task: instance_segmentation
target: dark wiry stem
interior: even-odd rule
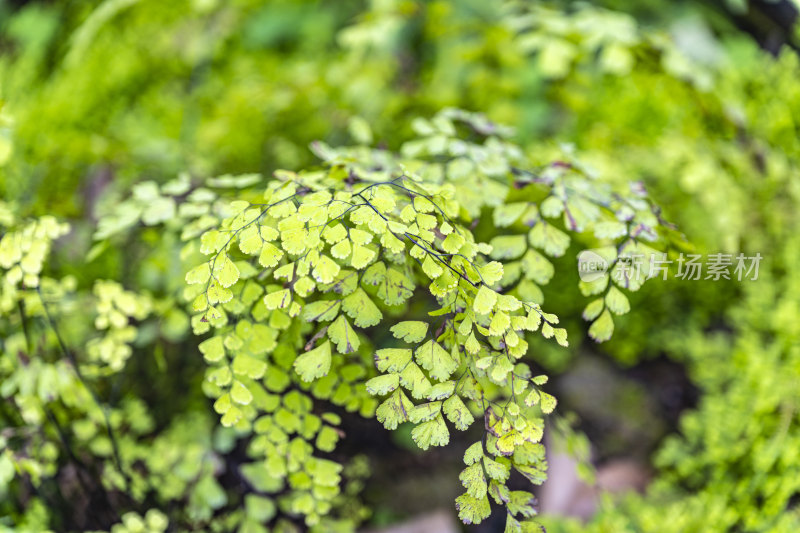
[[[55,321],[43,296],[40,287],[37,287],[37,292],[40,300],[43,306],[48,323],[55,335],[60,348],[65,357],[69,360],[79,380],[90,394],[93,400],[100,409],[102,413],[108,436],[111,443],[115,466],[122,476],[125,486],[126,492],[130,484],[130,480],[127,474],[122,467],[122,463],[120,458],[118,442],[112,428],[108,414],[107,407],[102,404],[98,396],[88,384],[81,371],[77,360],[72,352],[68,349]]]

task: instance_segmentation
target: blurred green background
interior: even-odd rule
[[[533,360],[554,375],[563,423],[553,430],[553,443],[590,460],[601,474],[622,460],[644,481],[622,485],[647,489],[617,496],[589,487],[589,512],[572,512],[589,520],[544,513],[549,532],[800,531],[800,132],[800,73],[796,2],[779,0],[545,2],[464,0],[411,1],[205,0],[163,2],[151,0],[64,1],[0,2],[0,194],[23,215],[57,215],[79,228],[61,260],[73,266],[79,285],[101,275],[155,292],[170,292],[159,275],[170,266],[158,257],[134,272],[135,250],[116,251],[83,265],[94,223],[108,205],[143,180],[167,181],[184,171],[194,176],[296,169],[315,163],[307,144],[316,139],[346,144],[353,116],[367,120],[379,144],[394,149],[411,136],[409,120],[451,106],[482,112],[517,129],[517,139],[541,163],[560,157],[565,142],[606,181],[642,181],[668,218],[684,232],[696,253],[762,254],[758,281],[654,281],[637,293],[613,340],[599,346],[587,340],[580,307],[556,283],[545,292],[549,309],[565,318],[573,343],[568,351],[543,343],[532,346]],[[441,506],[448,508],[459,486],[454,469],[460,450],[413,456],[405,439],[363,441],[374,471],[365,498],[373,510],[371,526],[384,526]],[[154,234],[138,246],[170,248]],[[502,521],[469,530],[496,531]]]

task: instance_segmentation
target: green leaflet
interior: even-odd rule
[[[412,437],[415,442],[421,449],[426,450],[431,446],[444,446],[448,444],[449,440],[449,432],[441,415],[441,413],[431,420],[417,425],[412,431]]]
[[[488,484],[484,474],[484,468],[482,462],[478,461],[464,469],[459,477],[463,486],[469,495],[476,499],[482,498],[486,496],[488,489]]]
[[[616,287],[612,285],[609,289],[605,297],[605,301],[606,305],[611,312],[618,315],[624,314],[630,311],[630,305],[626,296]]]
[[[499,336],[506,332],[510,325],[511,324],[510,317],[508,314],[502,311],[498,311],[493,313],[491,321],[489,327],[489,331],[490,335]]]
[[[451,374],[458,368],[458,360],[454,358],[435,341],[430,340],[415,350],[415,358],[420,365],[426,370],[432,378],[441,381],[448,379]]]
[[[342,354],[347,354],[356,351],[360,345],[360,341],[355,331],[350,325],[345,316],[341,315],[332,323],[328,326],[327,335],[336,345],[337,351]]]
[[[322,322],[333,320],[337,315],[341,304],[341,300],[320,300],[311,303],[304,306],[303,311],[303,318],[309,322],[315,321]]]
[[[326,341],[314,349],[303,353],[298,356],[293,365],[296,371],[304,381],[311,381],[327,374],[331,365],[331,349],[329,341]]]
[[[466,524],[479,524],[492,513],[488,497],[476,498],[466,493],[456,498],[456,508],[459,513],[459,518]]]
[[[490,242],[493,249],[491,255],[492,258],[505,260],[518,258],[524,254],[527,248],[527,243],[524,235],[512,235],[510,236],[501,236],[493,238]]]
[[[288,307],[292,300],[291,293],[288,289],[273,291],[264,297],[264,303],[267,309],[273,310],[276,309],[280,309]]]
[[[262,378],[266,370],[266,363],[253,357],[243,354],[239,354],[233,359],[231,368],[234,374],[245,375],[253,379]]]
[[[414,423],[419,423],[431,420],[441,412],[442,404],[440,401],[435,401],[416,405],[416,406],[408,412],[409,420]]]
[[[484,285],[480,287],[473,303],[473,308],[477,314],[487,314],[492,311],[497,300],[497,293]]]
[[[221,286],[227,288],[231,286],[238,281],[240,274],[238,269],[228,256],[224,255],[220,260],[218,257],[218,261],[214,268],[214,277]]]
[[[362,327],[367,327],[375,325],[379,323],[383,316],[381,312],[363,290],[359,288],[342,300],[342,308],[354,321],[357,326]]]
[[[330,452],[334,450],[339,438],[338,432],[333,428],[326,425],[320,429],[315,442],[317,448],[325,452]]]
[[[427,398],[430,400],[442,400],[448,398],[453,395],[455,389],[456,383],[453,381],[447,381],[435,384],[431,388],[428,394]]]
[[[416,343],[423,340],[428,330],[428,324],[420,321],[403,321],[389,328],[396,338],[401,339],[408,343]]]
[[[402,391],[397,390],[379,406],[376,412],[377,419],[383,424],[386,429],[392,430],[396,429],[399,424],[408,421],[408,412],[412,409],[414,405],[405,395]]]
[[[350,263],[352,267],[358,270],[364,269],[376,256],[376,252],[368,247],[355,244],[352,248],[352,253]]]
[[[434,259],[432,255],[427,255],[422,265],[422,269],[429,278],[433,279],[437,278],[443,274],[444,270],[438,261]]]
[[[347,231],[341,223],[337,223],[333,225],[326,226],[322,234],[324,239],[329,243],[333,244],[337,243],[341,241],[347,237]]]
[[[426,397],[431,387],[431,384],[422,371],[419,366],[411,362],[406,365],[400,372],[400,384],[409,391],[414,399],[421,399]]]
[[[253,395],[244,384],[239,381],[234,380],[231,389],[231,397],[234,402],[244,405],[248,405],[253,399]]]
[[[271,268],[277,265],[283,256],[283,251],[281,250],[271,243],[263,243],[258,261],[260,265],[266,268]]]
[[[510,203],[496,207],[493,212],[493,219],[496,226],[501,227],[507,227],[511,225],[521,217],[524,212],[528,209],[529,204],[526,202],[517,202],[513,203]]]
[[[474,418],[462,400],[457,396],[455,395],[444,401],[443,406],[443,410],[449,421],[459,430],[464,431],[474,422]]]
[[[547,284],[552,278],[554,274],[554,267],[548,260],[534,249],[529,249],[522,258],[521,263],[521,267],[525,277],[539,284]]]
[[[597,238],[602,239],[615,239],[627,235],[627,228],[624,223],[616,221],[607,221],[605,222],[600,222],[595,225],[594,233]]]
[[[591,325],[589,329],[589,335],[597,342],[602,342],[608,340],[612,335],[614,328],[614,323],[609,311],[605,310]]]
[[[542,411],[546,414],[552,413],[556,406],[556,398],[549,394],[544,392],[540,392],[540,403]]]
[[[370,394],[377,395],[384,395],[395,390],[399,385],[399,374],[391,373],[373,378],[365,383],[367,390]]]
[[[199,265],[188,272],[185,277],[186,284],[197,284],[206,283],[209,279],[211,275],[210,269],[208,263],[204,263]]]
[[[318,260],[313,269],[313,276],[316,281],[323,283],[331,283],[335,277],[340,271],[340,266],[330,258],[323,255]]]
[[[504,533],[543,533],[544,529],[540,524],[532,521],[518,521],[514,516],[508,515]]]
[[[504,270],[502,264],[496,261],[492,261],[478,268],[482,282],[489,285],[493,285],[502,279]]]
[[[582,315],[583,319],[588,321],[593,320],[598,317],[605,307],[603,298],[597,298],[588,304],[584,309]]]
[[[374,263],[366,269],[362,276],[362,282],[371,285],[378,285],[386,278],[386,265],[381,261]]]
[[[553,196],[549,196],[540,204],[540,211],[543,216],[550,218],[559,217],[564,211],[564,203],[563,199]]]
[[[463,236],[455,233],[451,233],[443,240],[441,245],[443,250],[447,253],[458,253],[465,244],[465,240]]]
[[[535,225],[529,234],[529,238],[530,244],[543,250],[549,255],[555,257],[559,257],[564,254],[570,242],[569,236],[554,226],[543,221]]]
[[[467,465],[471,465],[483,458],[483,447],[481,442],[477,442],[472,445],[465,451],[464,458],[464,463]]]
[[[532,494],[526,491],[511,491],[508,506],[509,511],[513,514],[526,518],[531,518],[537,514],[536,507],[536,500]]]
[[[224,357],[225,351],[222,337],[216,336],[218,337],[213,337],[204,341],[199,345],[199,349],[206,360],[213,363],[218,361]]]
[[[375,364],[379,371],[386,372],[398,372],[404,369],[411,360],[413,350],[407,349],[388,348],[379,350],[375,353]]]
[[[377,296],[387,305],[393,306],[401,304],[407,301],[413,294],[416,283],[402,272],[394,268],[388,268],[385,279],[380,283],[377,292]]]
[[[330,248],[330,252],[333,257],[339,259],[344,259],[349,257],[352,249],[351,242],[348,240],[342,240]]]

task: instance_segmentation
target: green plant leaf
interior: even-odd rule
[[[582,315],[585,320],[589,321],[593,320],[598,317],[605,307],[604,300],[603,298],[597,298],[588,304],[584,309]]]
[[[185,277],[186,284],[199,284],[206,283],[210,279],[211,275],[210,269],[208,263],[204,263],[188,271]]]
[[[216,279],[221,286],[227,288],[231,286],[237,282],[240,276],[239,270],[226,254],[217,258],[217,263],[214,269],[214,274]]]
[[[498,294],[494,291],[483,284],[479,290],[473,302],[473,308],[477,314],[484,315],[489,313],[493,310],[496,303]]]
[[[485,497],[488,490],[488,484],[484,474],[483,466],[482,462],[476,462],[463,470],[459,476],[463,486],[467,491],[468,494],[477,499]]]
[[[306,321],[311,322],[315,321],[322,322],[333,320],[337,315],[341,304],[341,300],[319,300],[303,306],[303,317]]]
[[[411,360],[412,356],[412,350],[410,349],[386,348],[388,349],[381,349],[377,351],[374,358],[376,366],[381,372],[401,372]]]
[[[273,268],[278,264],[284,255],[283,251],[271,243],[267,242],[264,243],[259,256],[259,264],[265,268]]]
[[[432,401],[439,400],[443,400],[451,396],[454,392],[456,383],[453,381],[447,381],[433,385],[428,394],[427,398]]]
[[[541,221],[534,226],[529,234],[530,244],[543,250],[549,255],[553,257],[559,257],[563,255],[568,247],[570,242],[569,236],[554,226],[543,221]]]
[[[450,354],[435,341],[430,340],[417,349],[415,353],[415,358],[420,365],[426,370],[432,378],[438,381],[446,381],[450,376],[458,367],[458,361],[453,358]]]
[[[443,410],[449,421],[459,430],[464,431],[474,422],[474,418],[464,403],[457,395],[454,395],[443,402]]]
[[[395,324],[390,330],[396,338],[401,339],[408,343],[418,343],[424,339],[428,329],[428,324],[420,321],[406,321]]]
[[[456,507],[459,513],[459,517],[463,523],[468,525],[480,523],[491,514],[491,507],[488,499],[485,495],[483,498],[475,498],[467,492],[456,499]]]
[[[506,260],[518,258],[524,254],[527,249],[526,237],[523,235],[511,235],[507,236],[499,236],[492,239],[490,243],[493,249],[490,256],[495,259],[501,259]]]
[[[319,346],[309,351],[300,354],[295,360],[293,365],[296,371],[303,381],[309,382],[322,377],[326,375],[330,369],[331,363],[331,347],[329,341],[326,341]]]
[[[402,386],[411,392],[413,398],[417,399],[421,399],[426,397],[432,386],[418,365],[410,361],[400,372],[400,380]]]
[[[333,323],[328,326],[327,336],[336,344],[337,353],[346,354],[354,352],[360,347],[360,341],[356,332],[350,325],[344,315],[340,315]]]
[[[278,309],[282,309],[288,307],[292,300],[290,289],[282,289],[267,294],[263,300],[266,308],[271,310]]]
[[[343,299],[342,304],[343,309],[354,321],[358,327],[368,327],[373,326],[379,323],[383,316],[381,312],[364,291],[363,289],[359,288]]]
[[[366,388],[369,393],[373,395],[384,395],[395,390],[399,385],[399,375],[394,373],[374,377],[366,382]]]
[[[589,335],[597,342],[603,342],[611,338],[614,330],[614,324],[610,312],[606,309],[591,325],[589,329]]]
[[[612,285],[609,289],[605,297],[605,301],[606,305],[611,312],[618,315],[627,314],[630,310],[630,305],[627,297],[616,287]]]
[[[234,380],[231,389],[231,397],[235,402],[243,405],[247,405],[251,403],[253,399],[253,395],[252,394],[243,383],[237,380]]]
[[[377,408],[376,413],[377,419],[383,424],[386,429],[393,430],[397,429],[399,424],[408,421],[408,412],[415,406],[405,395],[402,391],[398,389]]]
[[[225,350],[223,342],[223,338],[219,336],[215,336],[200,343],[199,348],[200,351],[206,360],[212,363],[217,362],[225,356]]]
[[[433,419],[427,422],[421,423],[412,430],[412,437],[415,442],[421,449],[426,450],[431,446],[446,446],[449,442],[449,432],[440,413]]]

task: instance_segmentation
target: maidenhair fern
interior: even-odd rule
[[[544,481],[546,465],[541,443],[545,415],[552,412],[557,402],[545,389],[546,376],[536,375],[525,361],[529,335],[540,334],[566,346],[567,334],[556,316],[543,310],[541,287],[555,274],[548,257],[563,256],[571,245],[567,231],[591,235],[612,269],[580,288],[586,294],[606,294],[588,305],[587,318],[595,320],[590,330],[599,341],[609,337],[614,326],[610,314],[628,311],[627,299],[609,277],[636,290],[640,282],[615,274],[619,258],[658,253],[643,242],[656,240],[660,221],[641,193],[627,197],[608,193],[576,165],[560,163],[531,171],[519,148],[503,139],[506,130],[475,115],[449,109],[430,121],[417,120],[413,126],[422,137],[403,146],[402,155],[362,147],[334,149],[318,142],[313,149],[326,162],[323,168],[300,172],[277,171],[261,195],[249,188],[227,205],[212,204],[189,230],[190,247],[206,257],[186,274],[186,298],[192,301],[194,331],[199,334],[212,333],[199,347],[209,365],[206,386],[224,426],[235,426],[240,434],[255,433],[250,445],[251,457],[262,460],[276,491],[287,484],[291,491],[279,499],[287,513],[305,515],[309,526],[320,522],[337,493],[340,466],[314,454],[334,446],[330,421],[310,414],[308,409],[285,405],[288,397],[303,406],[322,399],[376,418],[390,431],[410,421],[413,439],[421,449],[449,444],[451,430],[463,431],[481,417],[487,434],[467,450],[461,481],[467,491],[455,501],[464,523],[479,523],[490,514],[489,498],[508,509],[508,531],[525,531],[535,511],[531,493],[511,490],[505,485],[513,469],[536,485]],[[489,216],[501,232],[487,243],[478,242],[473,229],[481,216]],[[409,317],[411,298],[429,301],[427,314]],[[396,341],[374,345],[377,327],[388,328]],[[199,189],[188,197],[214,197],[209,191]]]
[[[479,523],[491,514],[491,500],[507,510],[507,531],[536,531],[534,498],[529,491],[511,490],[507,483],[515,471],[534,485],[545,481],[544,418],[557,407],[544,376],[532,369],[529,345],[537,335],[567,346],[567,332],[544,306],[544,287],[559,271],[550,260],[589,246],[607,267],[579,284],[583,294],[595,297],[583,312],[594,340],[606,340],[613,331],[613,316],[630,310],[624,290],[636,290],[653,272],[646,260],[660,255],[651,244],[668,231],[638,185],[625,195],[609,191],[575,160],[536,166],[508,138],[510,131],[474,114],[448,109],[430,120],[417,119],[412,126],[419,136],[395,153],[362,145],[337,149],[318,142],[311,147],[324,163],[320,167],[298,172],[278,171],[266,182],[259,175],[221,176],[200,182],[185,175],[162,185],[144,181],[100,218],[90,259],[102,255],[108,244],[141,228],[159,227],[158,238],[167,243],[183,240],[181,294],[138,294],[117,281],[94,280],[92,292],[77,289],[75,278],[42,275],[51,242],[69,229],[51,217],[20,222],[2,205],[0,219],[5,228],[0,247],[3,354],[26,354],[2,359],[2,396],[16,399],[3,409],[15,432],[47,422],[47,428],[0,454],[0,486],[24,477],[37,486],[63,462],[74,463],[80,481],[102,487],[97,499],[119,490],[139,504],[101,522],[118,524],[113,530],[164,529],[167,519],[160,512],[179,503],[184,510],[168,518],[178,524],[212,524],[216,530],[291,531],[300,519],[314,531],[352,531],[365,516],[356,496],[366,471],[358,459],[345,465],[332,459],[342,432],[340,409],[377,419],[389,431],[410,423],[412,438],[421,449],[448,445],[452,434],[481,423],[485,434],[465,450],[461,482],[466,491],[455,502],[464,523]],[[182,321],[174,315],[183,305],[192,316],[186,323],[198,337],[206,368],[202,386],[220,420],[211,443],[211,422],[194,412],[178,418],[153,438],[154,421],[136,396],[109,407],[107,383],[126,372],[137,345],[149,351],[155,319],[170,337],[179,337]],[[218,460],[237,446],[247,453],[234,467],[248,488],[245,494],[230,495],[220,483]],[[77,456],[101,457],[102,471],[85,470]],[[641,278],[627,270],[636,257],[645,258]],[[364,121],[353,125],[363,142],[372,138]],[[74,335],[65,339],[59,326],[67,320]],[[33,506],[27,524],[44,523]]]

